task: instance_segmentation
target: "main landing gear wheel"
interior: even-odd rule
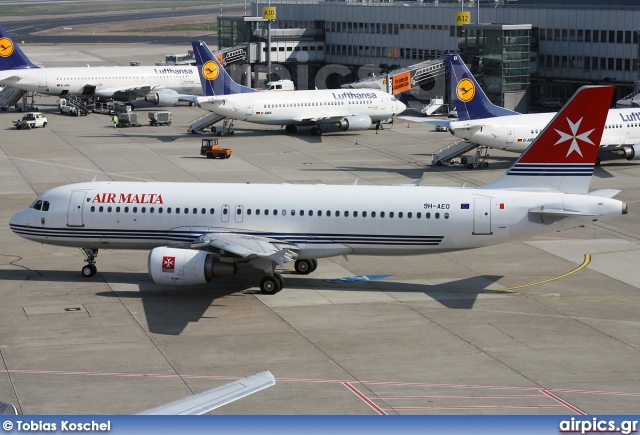
[[[279,274],[275,273],[271,275],[266,276],[261,280],[260,285],[261,292],[264,294],[271,295],[278,293],[283,287],[283,278]]]
[[[595,166],[600,166],[601,162],[601,160],[599,156],[596,157]]]
[[[380,123],[377,123],[375,127],[376,130],[384,130],[384,126]]]
[[[287,125],[286,128],[286,132],[292,134],[296,133],[298,128],[297,127],[296,125]]]
[[[295,260],[294,266],[296,273],[302,275],[307,275],[313,272],[317,267],[317,260],[313,259],[308,259],[310,260],[304,259],[306,260]]]
[[[322,134],[322,130],[320,128],[316,127],[312,127],[310,131],[311,135],[317,136],[321,136]]]

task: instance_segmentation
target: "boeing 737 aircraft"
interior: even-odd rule
[[[381,123],[391,119],[407,107],[392,95],[379,90],[310,90],[286,92],[260,92],[235,83],[220,64],[203,41],[192,41],[196,62],[200,72],[204,96],[196,99],[202,108],[231,119],[267,125],[286,125],[287,133],[295,133],[299,126],[310,126],[312,135],[321,135],[323,130],[338,129],[346,131],[367,130],[374,124],[378,130],[382,128]]]
[[[102,97],[131,102],[141,97],[160,106],[173,106],[180,100],[195,101],[195,95],[202,95],[202,88],[199,81],[198,68],[191,66],[77,67],[45,68],[38,67],[31,62],[0,25],[0,84],[27,91],[37,92],[43,94],[61,96],[68,94],[89,97]]]
[[[554,117],[556,113],[521,114],[493,105],[459,56],[450,54],[445,57],[452,85],[456,91],[451,94],[460,120],[449,122],[449,130],[453,135],[480,145],[515,152],[523,152]],[[602,139],[599,143],[601,149],[615,151],[628,160],[640,159],[640,110],[636,108],[609,109]]]
[[[239,263],[248,263],[265,273],[259,285],[264,294],[275,294],[283,288],[283,278],[273,269],[293,261],[297,273],[308,274],[317,267],[317,258],[345,255],[409,255],[463,250],[521,239],[542,233],[575,227],[589,221],[626,214],[627,204],[611,198],[620,191],[610,189],[588,192],[609,103],[614,87],[582,87],[505,174],[496,181],[480,188],[357,185],[219,184],[165,182],[92,182],[61,186],[43,193],[28,207],[12,217],[10,227],[13,232],[35,242],[82,248],[88,264],[82,268],[82,274],[88,278],[96,273],[95,260],[99,249],[151,249],[148,259],[148,270],[154,283],[172,286],[188,286],[208,283],[213,277],[236,274]]]

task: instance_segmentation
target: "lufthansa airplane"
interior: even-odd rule
[[[312,135],[321,135],[324,130],[368,130],[374,123],[377,130],[382,128],[381,122],[386,122],[405,110],[406,106],[392,95],[379,90],[306,90],[286,92],[261,92],[235,83],[220,64],[203,41],[192,41],[196,62],[200,72],[204,96],[196,98],[202,108],[231,119],[267,125],[286,125],[287,133],[295,133],[299,126],[310,126]]]
[[[197,67],[191,66],[142,66],[94,67],[62,67],[50,68],[38,67],[30,61],[1,25],[0,27],[0,84],[27,91],[50,95],[62,96],[69,94],[76,96],[112,98],[121,101],[132,102],[140,97],[161,106],[173,106],[180,100],[195,102],[195,95],[203,95]]]
[[[626,214],[627,204],[612,198],[620,191],[611,189],[588,192],[613,87],[582,87],[505,174],[497,180],[479,188],[424,187],[418,186],[251,184],[221,184],[158,182],[92,182],[61,186],[43,193],[27,208],[14,215],[10,221],[11,231],[34,242],[82,248],[87,262],[81,273],[88,278],[96,273],[95,260],[99,249],[149,249],[148,270],[154,283],[172,286],[188,286],[208,283],[213,277],[236,274],[239,263],[249,263],[266,274],[260,283],[261,292],[274,295],[284,287],[283,278],[273,269],[292,261],[298,274],[308,274],[317,267],[317,258],[353,255],[410,255],[471,249],[525,238],[542,233],[572,228],[590,221]]]
[[[456,89],[452,94],[459,120],[450,122],[449,129],[453,135],[480,145],[519,153],[524,151],[554,117],[556,113],[521,114],[492,104],[478,84],[458,54],[448,54],[446,60],[452,85]],[[599,144],[602,150],[614,151],[629,160],[640,160],[640,109],[633,108],[609,109],[602,138]],[[599,157],[596,164],[600,162]]]

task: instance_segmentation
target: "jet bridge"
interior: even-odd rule
[[[446,66],[444,60],[439,59],[421,62],[405,68],[397,69],[349,84],[343,85],[342,88],[367,88],[384,90],[395,95],[409,90],[414,87],[422,85],[429,80],[446,74]]]

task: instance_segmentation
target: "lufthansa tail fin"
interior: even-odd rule
[[[595,165],[607,116],[613,95],[614,86],[584,86],[578,90],[505,174],[494,182],[481,188],[498,188],[522,190],[554,190],[575,194],[587,194]]]
[[[0,71],[11,70],[24,69],[39,68],[31,62],[13,40],[2,26],[0,24]]]
[[[468,120],[488,118],[512,115],[518,115],[519,113],[494,105],[488,98],[458,54],[448,54],[446,57],[446,62],[449,73],[452,90],[452,99],[455,105],[459,120]]]
[[[218,96],[241,93],[257,92],[256,90],[236,83],[228,74],[210,50],[204,41],[192,41],[196,62],[199,72],[204,96]]]

